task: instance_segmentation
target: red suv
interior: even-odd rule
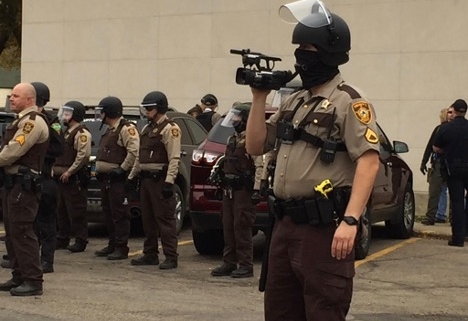
[[[356,259],[362,259],[366,257],[369,250],[371,234],[370,225],[379,222],[384,222],[388,235],[394,238],[408,238],[412,235],[415,218],[415,208],[413,188],[413,174],[406,162],[398,154],[408,152],[408,147],[404,142],[396,141],[391,142],[378,125],[378,133],[380,142],[380,166],[371,196],[363,214],[364,219],[369,231],[368,237],[360,239],[356,244]],[[221,218],[220,220],[221,202],[215,195],[216,187],[209,185],[207,181],[212,167],[218,158],[224,153],[228,137],[235,132],[232,128],[221,126],[222,119],[210,130],[207,139],[192,153],[190,204],[190,212],[194,245],[200,254],[214,254],[221,253],[224,245]],[[255,234],[260,230],[265,231],[267,227],[267,207],[265,201],[257,204],[257,214],[253,232]],[[274,96],[272,106],[279,106],[279,102],[286,96],[281,93]],[[275,111],[270,109],[265,116],[268,117]]]

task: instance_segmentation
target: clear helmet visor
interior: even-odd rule
[[[103,111],[103,107],[97,106],[96,108],[95,106],[94,113],[95,119],[101,119],[101,115]]]
[[[147,117],[148,117],[148,113],[157,108],[157,104],[155,103],[150,103],[146,104],[142,103],[139,108],[140,112],[140,118],[143,119]]]
[[[65,106],[65,105],[60,107],[58,112],[57,116],[60,122],[63,124],[67,123],[72,119],[73,115],[73,107]]]
[[[223,120],[221,124],[221,126],[231,128],[235,127],[238,124],[242,121],[242,116],[239,114],[242,112],[236,109],[231,109]]]
[[[279,10],[279,15],[282,20],[288,23],[295,24],[298,22],[300,22],[308,27],[317,28],[330,25],[332,22],[332,17],[330,12],[323,3],[322,1],[318,0],[301,0],[286,4],[281,6]]]

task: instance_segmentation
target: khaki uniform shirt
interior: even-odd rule
[[[124,171],[131,171],[135,165],[135,161],[137,160],[139,149],[139,135],[133,123],[129,126],[122,126],[117,143],[120,146],[125,147],[127,151],[127,155],[126,157],[120,166]],[[109,173],[114,169],[119,167],[119,164],[110,163],[101,161],[96,161],[96,172],[103,173]],[[121,117],[111,129],[113,131],[117,130],[121,119],[124,117]]]
[[[161,138],[162,143],[166,146],[167,158],[169,162],[168,167],[167,173],[165,181],[169,183],[174,184],[176,178],[179,170],[179,166],[181,149],[181,133],[180,129],[178,125],[174,123],[172,124],[168,123],[160,132]],[[165,164],[149,163],[139,164],[139,169],[142,171],[148,171],[161,170]],[[165,115],[157,121],[157,126],[166,120],[169,118]]]
[[[92,137],[90,132],[84,127],[83,132],[79,132],[75,135],[73,148],[77,151],[77,154],[74,162],[69,168],[58,166],[54,166],[54,175],[61,175],[67,171],[71,174],[74,174],[89,162],[89,158],[91,154],[91,147]],[[76,128],[81,125],[78,123],[65,131],[65,139],[68,139],[69,136],[73,131]]]
[[[27,116],[20,120],[16,120],[13,122],[18,122],[18,129],[14,135],[13,139],[8,142],[3,148],[0,153],[0,167],[4,167],[7,174],[17,174],[18,172],[19,165],[11,165],[22,156],[26,154],[35,144],[43,143],[47,141],[49,137],[49,129],[47,124],[43,118],[38,115],[37,114],[34,120]],[[38,112],[37,106],[27,108],[18,114],[18,118],[20,118],[24,115],[32,111]]]
[[[369,150],[379,151],[379,146],[375,112],[373,107],[356,88],[352,88],[362,97],[353,97],[347,92],[340,74],[339,74],[321,88],[314,96],[307,90],[302,90],[291,95],[280,108],[267,122],[267,138],[264,148],[266,152],[275,148],[277,122],[285,112],[294,110],[299,102],[300,106],[292,119],[293,126],[298,126],[306,116],[308,121],[304,128],[307,132],[325,140],[330,131],[330,137],[342,142],[346,145],[347,151],[336,151],[334,163],[328,164],[320,160],[320,149],[302,140],[295,141],[290,145],[283,143],[278,147],[276,170],[275,169],[274,194],[281,199],[311,197],[315,196],[314,188],[324,180],[329,179],[335,187],[351,186],[354,176],[356,167],[355,162],[362,154]],[[317,96],[318,101],[309,104],[309,101]]]

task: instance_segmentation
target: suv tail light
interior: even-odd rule
[[[203,150],[195,149],[192,154],[192,163],[198,165],[200,165],[201,164],[203,160],[203,156],[204,152]]]
[[[197,149],[193,151],[192,156],[192,163],[196,165],[200,165],[204,164],[209,166],[213,166],[218,158],[222,155],[222,154],[214,152],[205,151]]]

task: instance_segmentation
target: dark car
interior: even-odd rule
[[[184,113],[176,112],[173,109],[167,112],[167,116],[179,126],[181,130],[181,159],[178,174],[175,183],[176,210],[175,214],[177,219],[177,231],[179,232],[182,227],[184,218],[188,212],[191,163],[191,156],[193,152],[207,136],[206,130],[192,117]],[[89,165],[91,170],[92,179],[88,191],[88,220],[91,222],[104,222],[104,217],[102,212],[100,191],[98,183],[95,177],[95,160],[101,136],[107,128],[104,124],[100,130],[101,122],[90,113],[83,123],[90,131],[92,135],[92,152]],[[141,119],[137,108],[124,108],[124,117],[129,120],[134,121],[140,131],[148,121]],[[133,221],[140,223],[141,215],[141,208],[138,200],[128,197],[129,208]]]
[[[408,147],[405,143],[398,141],[391,143],[379,125],[378,132],[380,140],[380,166],[372,193],[363,216],[370,234],[356,243],[356,259],[363,259],[367,254],[369,249],[371,233],[370,225],[379,222],[384,222],[389,235],[394,238],[408,238],[412,235],[415,218],[415,209],[413,187],[413,175],[408,165],[398,154],[408,152]],[[216,187],[209,185],[207,181],[211,170],[216,161],[225,151],[228,136],[232,134],[234,130],[220,125],[221,119],[209,133],[207,138],[194,152],[192,156],[191,185],[190,202],[193,239],[197,251],[201,254],[220,254],[224,245],[221,218],[220,220],[221,202],[216,196]],[[253,231],[254,235],[259,230],[265,231],[267,227],[267,210],[265,202],[257,204],[257,215]]]

